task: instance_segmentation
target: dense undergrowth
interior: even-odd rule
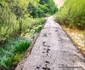
[[[9,40],[7,44],[6,44],[1,48],[0,49],[0,64],[3,68],[5,70],[12,70],[15,68],[12,66],[16,66],[16,65],[20,60],[23,56],[24,53],[30,45],[31,41],[30,40],[26,38],[18,37],[19,38]]]
[[[32,17],[35,17],[33,18],[38,17],[45,17],[53,14],[57,11],[59,10],[57,9],[54,2],[52,1],[54,0],[40,0],[38,3],[40,4],[34,5],[32,0],[31,2],[30,2],[28,7],[27,8]]]
[[[56,15],[56,18],[57,22],[64,24],[62,23],[64,23],[69,26],[73,28],[84,29],[85,29],[85,8],[84,10],[85,6],[85,1],[83,0],[79,1],[81,0],[66,0],[63,6]]]
[[[13,70],[16,66],[16,64],[20,61],[23,56],[25,51],[26,51],[30,44],[31,44],[30,39],[23,38],[23,35],[24,37],[26,33],[28,33],[30,37],[27,38],[31,38],[35,36],[34,35],[40,31],[43,26],[44,21],[46,20],[43,18],[53,14],[58,10],[55,5],[53,1],[54,0],[0,0],[0,70]]]
[[[13,1],[9,0],[0,0],[0,42],[1,44],[11,36],[13,37],[17,35],[22,33],[22,31],[27,30],[25,29],[29,28],[29,24],[37,22],[35,21],[36,22],[32,21],[31,22],[29,21],[33,19],[37,20],[34,18],[38,18],[53,14],[57,11],[57,8],[55,6],[53,1],[51,0],[45,0],[47,1],[39,0],[33,0],[35,1],[31,0],[11,0]]]
[[[17,37],[11,38],[7,40],[6,44],[3,45],[0,49],[0,65],[2,68],[2,70],[14,70],[16,66],[23,56],[25,52],[29,47],[31,43],[31,39],[26,38],[28,37],[23,37],[26,33],[30,33],[28,34],[32,36],[28,38],[32,38],[35,34],[39,32],[43,26],[44,20],[45,19],[41,18],[39,20],[39,18],[35,20],[36,19],[33,19],[27,18],[30,19],[31,24],[28,24],[29,28],[29,29],[23,32],[21,37]],[[24,21],[22,22],[26,22],[28,21]]]

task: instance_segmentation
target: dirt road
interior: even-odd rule
[[[30,57],[27,57],[19,64],[15,70],[85,70],[85,60],[84,58],[79,51],[80,50],[77,50],[72,42],[65,32],[63,30],[60,25],[53,20],[53,17],[49,17],[45,24],[45,25],[41,31],[41,32],[38,38],[33,46],[34,46],[30,55],[28,56]]]

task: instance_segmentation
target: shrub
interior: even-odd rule
[[[16,65],[20,60],[23,56],[23,53],[27,50],[30,45],[31,41],[30,43],[30,40],[25,38],[20,37],[18,38],[17,38],[13,40],[13,39],[8,41],[8,43],[3,46],[5,47],[1,48],[0,49],[0,66],[2,66],[4,70],[7,69],[5,70],[9,70],[12,65]]]
[[[28,5],[28,9],[27,7],[28,11],[33,18],[39,17],[43,17],[47,15],[45,14],[50,14],[48,15],[54,14],[57,10],[58,12],[58,10],[55,5],[53,1],[54,0],[47,0],[43,1],[45,0],[40,0],[38,5],[37,6],[32,4],[31,1]]]
[[[66,0],[65,4],[64,5],[56,15],[56,20],[61,23],[69,23],[67,25],[71,26],[72,27],[76,27],[80,29],[84,29],[85,27],[85,12],[84,8],[85,6],[85,2],[84,1],[74,0]]]

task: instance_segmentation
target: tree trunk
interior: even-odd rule
[[[22,32],[22,21],[20,17],[19,22],[19,34],[23,33]]]

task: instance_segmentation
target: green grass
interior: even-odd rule
[[[31,32],[32,36],[32,37],[41,30],[45,21],[45,19],[41,18],[37,18],[33,20],[36,22],[31,26],[31,27],[29,31],[30,34]],[[36,25],[36,23],[37,23],[37,24]]]
[[[21,34],[21,32],[23,32],[28,29],[33,28],[37,25],[38,27],[38,23],[41,23],[42,21],[42,19],[39,19],[39,17],[42,18],[46,16],[52,15],[53,14],[58,10],[55,5],[53,1],[54,0],[48,0],[42,4],[43,0],[18,0],[20,1],[14,0],[15,1],[8,0],[4,1],[6,0],[0,0],[0,44],[4,44],[2,43],[4,42],[10,38],[15,37]],[[35,18],[32,18],[33,17]]]
[[[82,1],[78,0],[66,0],[64,5],[59,11],[56,15],[56,21],[60,23],[66,23],[66,25],[69,25],[71,27],[81,29],[85,29],[85,1],[81,0]]]
[[[19,37],[18,39],[18,36],[15,40],[14,38],[9,40],[8,40],[7,44],[4,45],[3,48],[0,48],[0,64],[3,68],[5,70],[6,69],[7,70],[11,70],[11,69],[15,67],[13,66],[16,66],[23,56],[25,51],[26,51],[30,44],[30,40],[25,38]],[[37,33],[40,31],[43,26],[43,24],[45,21],[45,19],[41,18],[36,18],[34,19],[32,18],[28,18],[22,21],[23,23],[24,28],[26,24],[26,26],[27,28],[22,30],[24,31],[22,32],[26,32],[24,30],[27,30],[25,29],[30,30],[26,33],[28,33],[32,35],[31,38]],[[28,21],[29,19],[29,23]]]
[[[1,25],[2,27],[1,26],[0,37],[0,41],[1,43],[10,38],[11,37],[16,37],[19,33],[19,26],[18,22],[16,23],[11,24],[11,26],[5,25]],[[33,19],[35,18],[30,18],[26,17],[25,19],[22,19],[22,32],[25,32],[28,28],[30,31],[33,27],[33,30],[35,26],[36,28],[38,25],[42,25],[44,23],[45,19],[43,18],[37,18]],[[8,32],[7,30],[8,28]],[[6,31],[7,31],[7,32],[6,33]]]
[[[21,36],[25,36],[26,35],[26,33],[29,33],[29,35],[31,35],[31,37],[30,38],[32,38],[35,33],[39,32],[43,26],[43,24],[44,24],[45,20],[44,18],[27,18],[25,21],[23,21],[24,26],[23,27],[25,27],[26,29],[23,28],[24,30],[22,32]],[[26,24],[26,27],[25,27]],[[28,21],[30,21],[28,22]],[[27,27],[27,28],[26,28]]]
[[[9,40],[7,43],[7,44],[4,45],[3,48],[0,48],[0,64],[3,68],[5,70],[11,70],[11,68],[19,62],[23,56],[25,51],[27,50],[31,43],[30,40],[25,38],[20,37],[18,38]]]

